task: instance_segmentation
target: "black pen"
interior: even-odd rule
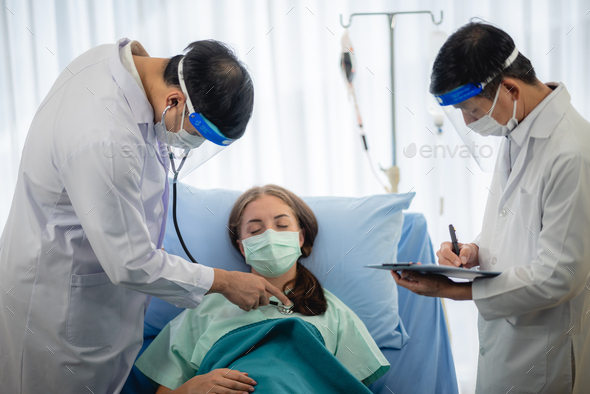
[[[460,253],[460,251],[456,234],[454,226],[451,223],[449,226],[449,230],[453,248],[454,252],[458,257]],[[460,265],[463,266],[463,264]]]

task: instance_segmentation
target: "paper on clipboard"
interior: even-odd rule
[[[466,279],[471,281],[477,278],[493,277],[501,274],[501,272],[489,271],[485,271],[455,267],[436,265],[421,265],[412,263],[408,264],[399,264],[388,263],[384,264],[375,264],[367,265],[364,267],[378,269],[400,271],[406,270],[411,271],[415,271],[426,274],[438,274],[450,277]]]

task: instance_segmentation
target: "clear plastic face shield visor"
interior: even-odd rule
[[[170,160],[169,175],[173,183],[178,182],[235,141],[224,136],[215,125],[208,120],[205,116],[197,112],[193,106],[187,90],[183,74],[183,57],[178,64],[178,75],[181,88],[187,102],[182,110],[180,130],[175,130],[166,124],[166,114],[172,106],[168,106],[163,112],[161,122],[163,127],[156,131],[158,140],[167,146],[167,154]],[[196,130],[198,134],[184,130],[184,126],[187,108],[189,122]]]
[[[518,51],[516,47],[511,54],[506,60],[502,69],[497,74],[490,77],[485,82],[477,83],[470,83],[459,87],[451,91],[441,95],[435,95],[436,100],[441,106],[446,116],[461,138],[469,154],[477,163],[481,170],[487,173],[494,172],[502,138],[491,138],[482,134],[486,134],[478,127],[483,122],[478,122],[482,117],[489,116],[494,109],[498,95],[494,98],[491,108],[484,107],[480,107],[475,100],[470,100],[482,92],[486,85],[502,71],[511,65],[518,56]]]

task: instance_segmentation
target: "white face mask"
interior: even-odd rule
[[[206,139],[199,135],[194,135],[189,133],[185,130],[181,129],[178,133],[168,132],[167,136],[168,144],[174,147],[185,149],[195,149],[201,146]]]
[[[181,129],[177,132],[173,132],[166,129],[164,116],[162,116],[162,121],[155,124],[154,126],[157,135],[165,135],[168,145],[182,149],[195,149],[201,146],[205,142],[205,138],[199,135],[194,135],[189,133],[183,128],[184,124],[184,113],[186,109],[186,102],[183,108],[183,114],[181,124]]]
[[[477,133],[483,136],[487,136],[491,135],[496,136],[506,136],[519,125],[516,116],[517,100],[514,101],[513,113],[506,125],[500,125],[491,115],[494,109],[499,96],[500,90],[502,85],[500,85],[496,93],[490,112],[476,121],[468,124],[468,127]]]

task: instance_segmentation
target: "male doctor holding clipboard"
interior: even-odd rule
[[[450,36],[439,52],[433,67],[430,90],[447,112],[462,115],[463,129],[454,124],[460,134],[475,134],[502,139],[488,199],[481,233],[473,243],[460,245],[459,257],[454,253],[450,242],[444,242],[437,253],[439,264],[503,272],[498,276],[457,284],[442,275],[426,275],[411,271],[391,272],[397,284],[422,295],[474,301],[479,311],[479,354],[476,393],[590,393],[590,206],[590,124],[571,106],[569,93],[563,84],[543,84],[536,77],[530,61],[519,52],[511,38],[504,31],[484,23],[469,23]]]

